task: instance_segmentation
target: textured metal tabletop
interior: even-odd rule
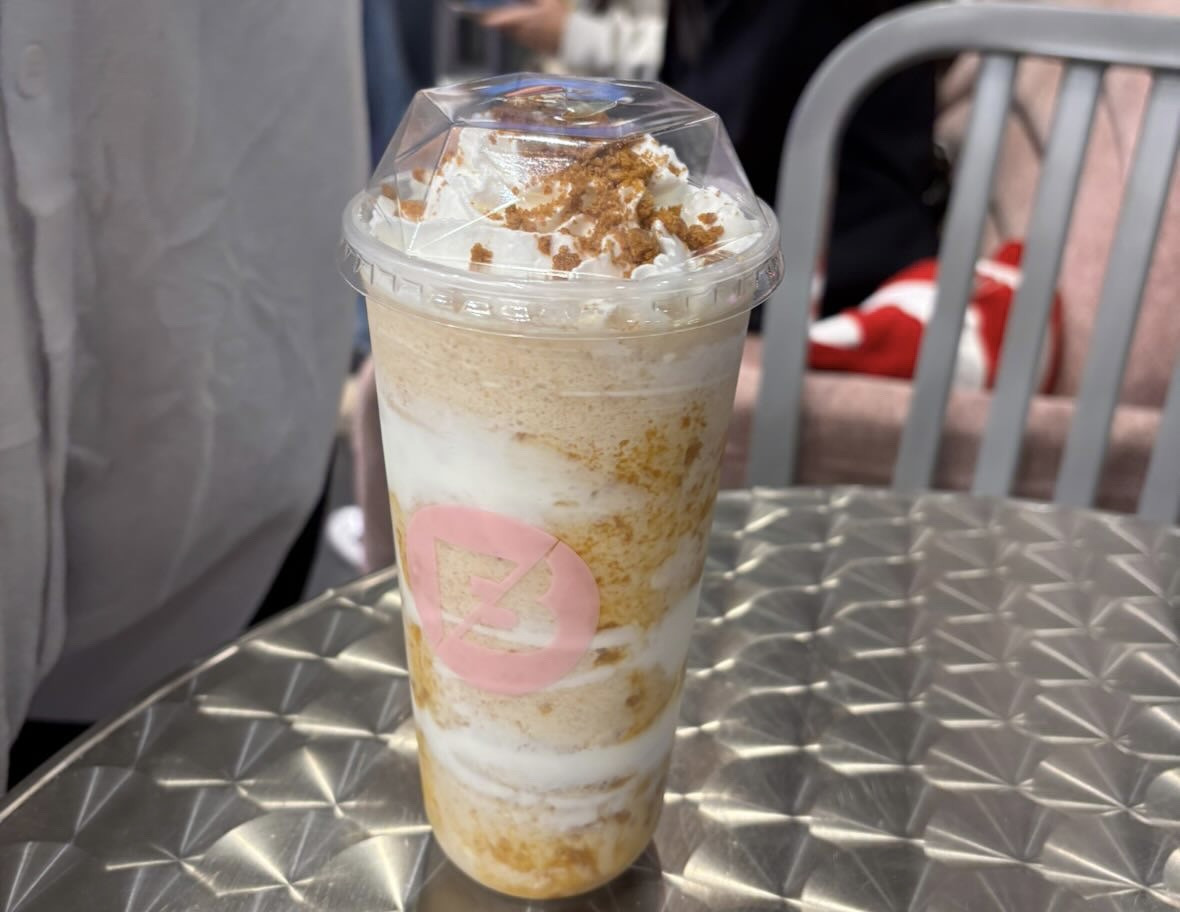
[[[1133,519],[945,495],[915,497],[852,489],[726,494],[720,499],[664,815],[654,845],[629,874],[596,894],[562,903],[530,905],[489,894],[452,869],[431,839],[419,796],[412,719],[394,577],[379,575],[303,606],[162,689],[126,716],[96,732],[0,807],[0,906],[5,910],[303,910],[474,912],[532,908],[594,910],[824,910],[828,912],[1053,912],[1180,908],[1180,529],[1155,527]]]

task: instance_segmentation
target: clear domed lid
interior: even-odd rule
[[[355,201],[345,222],[348,243],[358,234],[403,257],[490,277],[497,276],[518,281],[599,278],[628,281],[694,272],[732,258],[762,260],[777,255],[777,233],[766,208],[755,197],[717,114],[656,83],[517,74],[419,92],[364,193]]]

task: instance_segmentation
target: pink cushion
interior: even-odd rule
[[[809,484],[856,483],[882,485],[890,482],[911,394],[910,384],[900,381],[831,374],[809,376],[804,396],[803,445],[797,480]],[[1100,483],[1097,507],[1134,513],[1158,427],[1159,411],[1151,408],[1123,405],[1116,410],[1105,469]],[[1063,447],[1073,414],[1073,399],[1041,395],[1030,403],[1029,418],[1014,495],[1037,500],[1052,500]],[[978,447],[983,434],[991,398],[989,393],[958,389],[951,394],[933,488],[967,491],[972,484]]]
[[[846,484],[888,485],[891,481],[902,428],[908,414],[911,389],[909,382],[847,374],[813,373],[808,376],[804,395],[802,448],[795,482],[802,484]],[[1124,405],[1116,410],[1106,465],[1100,485],[1097,507],[1134,513],[1159,424],[1159,412],[1154,408]],[[1062,451],[1073,412],[1072,399],[1042,395],[1033,399],[1014,496],[1051,501]],[[972,483],[977,450],[985,425],[990,393],[958,389],[951,394],[934,488],[967,491]],[[723,487],[742,486],[761,368],[762,340],[753,337],[747,343],[723,469]]]

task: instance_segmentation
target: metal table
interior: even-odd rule
[[[654,845],[630,873],[597,894],[543,908],[589,910],[824,910],[828,912],[987,912],[1162,909],[1180,907],[1180,532],[1128,518],[948,495],[917,496],[848,489],[725,494],[719,502],[704,598],[692,652],[667,806]],[[267,626],[169,684],[118,720],[96,731],[0,808],[0,905],[5,910],[430,910],[504,910],[530,907],[483,891],[454,870],[433,843],[421,807],[395,579],[388,572],[326,595]]]

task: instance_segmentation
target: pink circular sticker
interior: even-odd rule
[[[458,676],[481,689],[507,695],[523,695],[541,690],[569,674],[587,652],[598,627],[599,592],[590,568],[570,547],[547,532],[506,516],[461,506],[431,506],[416,510],[407,527],[406,554],[416,607],[425,634],[439,659]],[[466,635],[476,626],[506,631],[514,630],[520,622],[515,612],[499,604],[528,573],[544,561],[551,574],[551,586],[537,601],[553,618],[553,633],[550,641],[536,650],[519,652],[499,650],[471,641]],[[438,561],[438,543],[474,554],[491,556],[514,564],[504,579],[471,577],[468,590],[479,599],[476,609],[449,625],[444,621]]]

